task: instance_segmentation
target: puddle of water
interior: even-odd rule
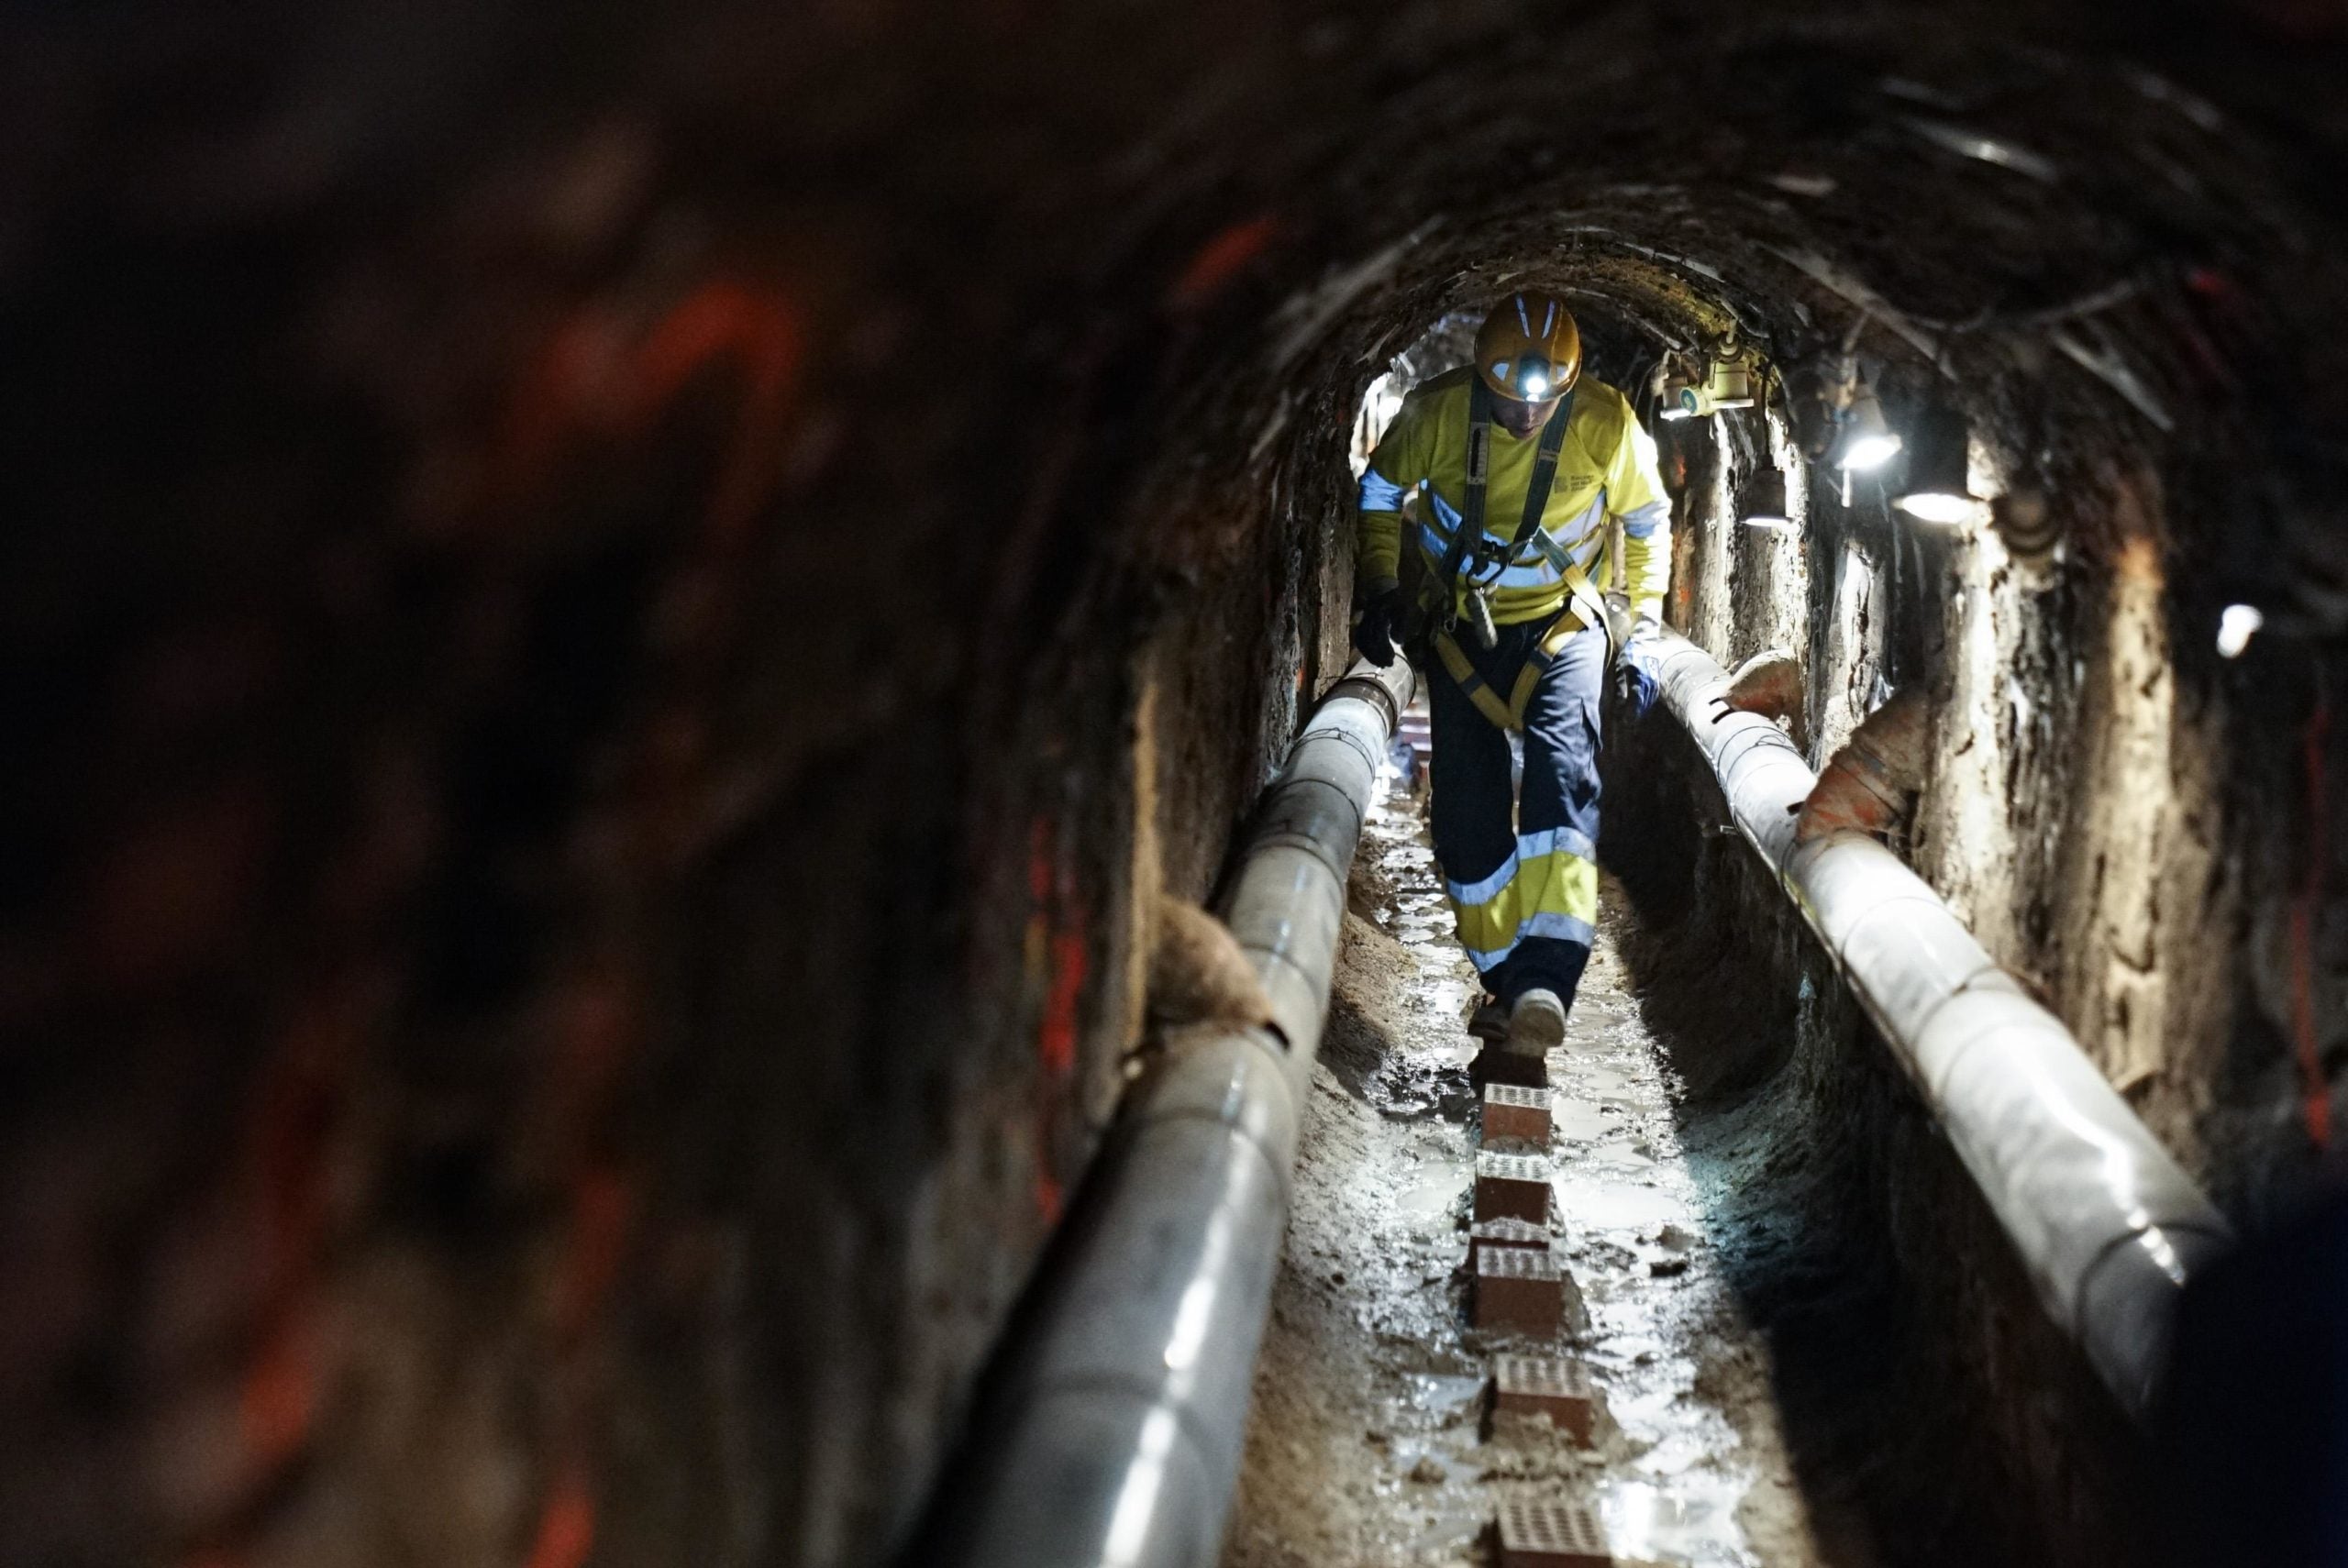
[[[1650,1112],[1656,1109],[1656,1093],[1643,1087],[1621,1072],[1601,1068],[1593,1070],[1589,1078],[1573,1075],[1569,1086],[1579,1099],[1601,1110],[1610,1107],[1631,1112]]]
[[[1552,1134],[1560,1141],[1587,1142],[1605,1136],[1615,1129],[1600,1108],[1571,1100],[1560,1100],[1552,1107]]]
[[[1426,1001],[1426,1010],[1440,1019],[1465,1015],[1469,997],[1468,987],[1452,978],[1416,983],[1412,988],[1414,997],[1423,997]]]
[[[1424,1179],[1397,1193],[1396,1205],[1401,1213],[1416,1220],[1449,1219],[1461,1193],[1461,1177],[1456,1171],[1439,1174]]]
[[[1661,1477],[1678,1476],[1694,1467],[1716,1464],[1725,1450],[1736,1446],[1735,1433],[1724,1428],[1709,1435],[1683,1430],[1670,1433],[1660,1439],[1638,1462],[1639,1470]]]
[[[1473,1375],[1414,1375],[1408,1381],[1412,1402],[1422,1409],[1447,1414],[1460,1409],[1480,1399],[1487,1381],[1480,1372]]]
[[[1569,1232],[1635,1233],[1654,1231],[1671,1221],[1691,1222],[1688,1201],[1660,1188],[1623,1181],[1591,1179],[1578,1168],[1562,1171],[1551,1179],[1560,1214],[1564,1215]]]
[[[1615,1556],[1678,1563],[1702,1563],[1711,1568],[1757,1568],[1758,1560],[1746,1549],[1733,1517],[1736,1503],[1744,1489],[1743,1480],[1689,1475],[1667,1487],[1642,1482],[1615,1482],[1602,1488],[1600,1509]]]
[[[1659,1359],[1664,1353],[1664,1345],[1660,1340],[1651,1335],[1624,1332],[1600,1334],[1596,1353],[1606,1359],[1630,1364],[1644,1357],[1650,1361]],[[1628,1428],[1640,1417],[1641,1407],[1636,1400],[1620,1397],[1610,1403],[1616,1416]]]

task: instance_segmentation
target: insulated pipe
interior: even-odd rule
[[[2122,1406],[2140,1419],[2149,1413],[2165,1366],[2179,1294],[2189,1277],[2232,1242],[2229,1224],[2136,1117],[2062,1024],[1990,957],[1935,892],[1874,838],[1843,831],[1795,845],[1795,817],[1816,781],[1796,747],[1768,721],[1728,708],[1728,676],[1704,650],[1667,631],[1632,650],[1715,771],[1735,824],[1798,906],[1931,1109],[2024,1263],[2047,1312],[2074,1341]]]
[[[1212,1025],[1174,1032],[1156,1069],[1135,1086],[997,1364],[994,1393],[975,1423],[967,1472],[948,1489],[936,1550],[922,1558],[966,1568],[1213,1568],[1236,1482],[1256,1358],[1288,1217],[1290,1176],[1311,1066],[1324,1023],[1351,860],[1395,721],[1411,695],[1412,673],[1401,659],[1386,671],[1360,663],[1327,694],[1296,741],[1265,802],[1221,911],[1272,999],[1274,1027],[1235,1031]]]

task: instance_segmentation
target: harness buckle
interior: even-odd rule
[[[1470,635],[1480,648],[1489,651],[1497,646],[1497,628],[1487,593],[1479,588],[1465,595]]]

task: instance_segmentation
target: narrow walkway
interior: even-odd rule
[[[1643,1028],[1611,934],[1602,934],[1562,1049],[1553,1055],[1556,1253],[1580,1293],[1556,1342],[1541,1345],[1468,1328],[1467,1236],[1479,1116],[1466,1072],[1475,1044],[1460,1028],[1474,976],[1453,943],[1418,804],[1391,778],[1358,856],[1332,1020],[1307,1116],[1294,1216],[1258,1375],[1243,1485],[1224,1568],[1479,1568],[1497,1560],[1487,1529],[1502,1502],[1580,1500],[1602,1518],[1616,1560],[1737,1568],[1806,1568],[1829,1562],[1815,1542],[1778,1426],[1766,1348],[1742,1316],[1714,1261],[1694,1180],[1682,1159],[1667,1077]],[[1547,1428],[1512,1420],[1487,1434],[1485,1381],[1491,1353],[1509,1350],[1582,1358],[1606,1406],[1592,1451]]]

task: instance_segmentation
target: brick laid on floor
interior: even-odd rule
[[[1593,1440],[1596,1393],[1587,1367],[1578,1360],[1505,1353],[1495,1358],[1495,1408],[1502,1413],[1547,1416],[1557,1430],[1569,1432],[1577,1442],[1587,1447]]]
[[[1502,1139],[1520,1140],[1546,1147],[1551,1140],[1552,1098],[1549,1091],[1498,1083],[1486,1084],[1481,1100],[1481,1132],[1485,1140]]]
[[[1474,1223],[1469,1231],[1470,1266],[1472,1271],[1477,1253],[1486,1247],[1528,1249],[1545,1253],[1551,1251],[1552,1240],[1547,1229],[1520,1219],[1505,1217]]]
[[[1578,1503],[1519,1501],[1503,1504],[1499,1516],[1501,1568],[1611,1568],[1614,1562],[1597,1519],[1587,1507]]]
[[[1479,1153],[1475,1166],[1474,1220],[1479,1221],[1501,1218],[1516,1218],[1535,1225],[1545,1226],[1549,1218],[1551,1192],[1547,1162],[1537,1157]]]
[[[1473,1322],[1479,1330],[1502,1329],[1548,1337],[1557,1332],[1564,1311],[1563,1276],[1555,1261],[1544,1251],[1517,1248],[1485,1248],[1479,1252],[1474,1283]]]

